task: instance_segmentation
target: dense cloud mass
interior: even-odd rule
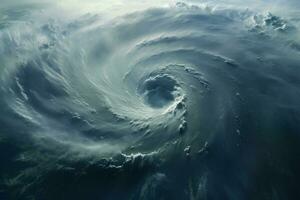
[[[74,0],[56,1],[19,0],[15,1],[2,0],[0,7],[0,157],[0,199],[40,200],[67,199],[140,199],[216,200],[223,199],[237,200],[300,199],[298,185],[300,161],[300,46],[299,30],[300,18],[300,2],[295,0],[246,0],[188,0],[179,2],[163,0],[145,1]]]

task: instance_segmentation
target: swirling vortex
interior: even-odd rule
[[[84,160],[91,160],[87,165],[104,170],[114,169],[117,174],[129,173],[127,168],[144,170],[150,168],[151,173],[137,176],[144,181],[138,189],[129,189],[139,199],[158,198],[161,190],[180,195],[174,199],[200,199],[210,195],[214,199],[223,195],[234,198],[249,196],[249,192],[240,192],[245,186],[256,181],[250,179],[254,167],[248,166],[242,158],[248,155],[250,160],[257,161],[260,150],[248,148],[255,146],[265,145],[264,140],[274,133],[277,139],[283,138],[282,134],[285,124],[277,124],[293,111],[299,114],[299,77],[290,73],[291,69],[299,74],[299,52],[297,40],[292,40],[299,31],[287,22],[269,13],[265,15],[229,9],[215,10],[182,4],[174,8],[157,8],[134,13],[102,23],[99,15],[86,15],[73,21],[50,21],[46,24],[26,22],[11,26],[0,34],[1,48],[0,63],[4,64],[1,77],[1,104],[5,109],[5,115],[0,116],[5,126],[5,131],[14,133],[4,137],[12,138],[22,146],[31,139],[36,149],[27,148],[20,156],[24,162],[46,163],[53,161],[64,166],[62,170],[66,170],[67,165],[77,169],[77,162]],[[175,182],[172,176],[182,169],[191,170],[179,176],[183,183],[179,183],[173,188],[161,187]],[[295,125],[290,130],[290,138],[298,137],[299,126]],[[21,177],[21,182],[32,175],[25,170]],[[222,165],[225,172],[220,175],[216,165]],[[57,169],[55,165],[40,174],[45,174]],[[214,195],[211,188],[214,183],[219,193]],[[272,150],[278,147],[276,141],[269,144]],[[183,187],[187,192],[176,192],[176,187]],[[232,171],[238,166],[244,168],[243,172]],[[226,171],[236,175],[237,179],[227,176]],[[221,185],[226,183],[229,187],[223,191]],[[241,189],[236,185],[241,177]],[[293,118],[290,122],[297,122],[300,118]],[[45,185],[49,184],[46,174]],[[53,159],[60,154],[60,160]],[[186,160],[195,164],[187,165]],[[226,179],[234,180],[229,184]]]

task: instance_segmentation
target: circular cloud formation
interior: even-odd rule
[[[253,10],[219,4],[211,7],[212,2],[189,4],[181,2],[167,6],[149,6],[139,10],[128,6],[125,13],[108,16],[105,12],[70,15],[56,11],[62,8],[31,5],[5,10],[0,16],[0,28],[1,98],[0,103],[4,111],[0,117],[2,128],[0,144],[11,152],[8,156],[0,155],[6,164],[0,171],[10,174],[2,179],[3,197],[12,195],[16,198],[59,199],[63,197],[74,199],[231,199],[293,199],[299,195],[294,182],[289,181],[290,176],[299,177],[297,156],[300,151],[299,144],[300,80],[299,76],[300,48],[297,16],[283,18],[269,12],[259,13]],[[124,5],[121,0],[115,10]],[[79,186],[84,189],[74,191]],[[61,181],[65,184],[57,187]]]

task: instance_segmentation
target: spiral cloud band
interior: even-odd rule
[[[1,107],[0,126],[0,194],[0,199],[214,199],[300,199],[298,188],[300,144],[300,46],[299,30],[300,14],[297,10],[300,6],[298,1],[215,1],[128,1],[102,2],[91,0],[84,2],[67,0],[63,2],[59,1],[4,1],[0,9],[0,103]]]

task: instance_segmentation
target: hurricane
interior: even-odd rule
[[[60,199],[155,200],[160,199],[197,200],[300,199],[298,185],[300,161],[300,17],[298,1],[287,0],[245,1],[236,0],[170,1],[165,0],[145,1],[98,1],[94,0],[82,1],[73,0],[61,1],[3,1],[0,6],[0,163],[0,199],[41,200]]]

